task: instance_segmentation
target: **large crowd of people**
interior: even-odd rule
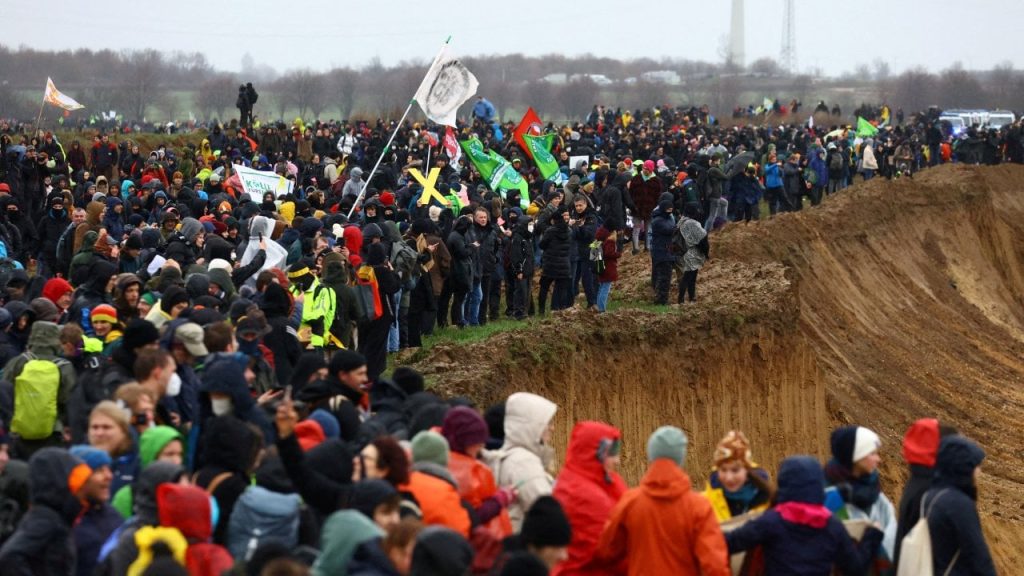
[[[465,398],[439,398],[409,367],[388,368],[389,354],[421,346],[426,335],[578,307],[606,312],[622,254],[650,256],[653,301],[666,305],[675,274],[681,303],[697,299],[697,274],[711,253],[708,237],[716,229],[815,206],[859,179],[910,177],[921,168],[943,162],[1022,162],[1022,124],[954,140],[930,113],[859,138],[856,127],[755,124],[723,128],[702,109],[664,108],[622,112],[599,107],[575,126],[548,126],[562,174],[545,180],[483,98],[455,132],[505,156],[528,183],[528,199],[515,190],[494,190],[462,154],[451,157],[430,125],[362,122],[258,123],[247,96],[244,125],[212,125],[199,144],[142,151],[127,126],[97,133],[92,142],[61,142],[52,132],[24,132],[0,123],[0,572],[7,574],[549,574],[831,574],[893,573],[902,542],[923,514],[930,528],[935,574],[995,574],[977,515],[975,474],[985,455],[977,445],[934,420],[918,420],[907,434],[903,452],[912,475],[896,508],[878,474],[880,438],[865,426],[835,429],[828,464],[804,455],[785,459],[774,479],[753,460],[753,445],[741,431],[728,431],[715,450],[715,468],[703,492],[693,488],[685,467],[688,438],[678,426],[657,429],[646,445],[649,468],[638,486],[630,489],[616,470],[623,445],[615,423],[576,422],[559,472],[552,440],[557,405],[525,391],[489,408]],[[292,192],[252,197],[235,171],[239,165],[281,176]],[[409,170],[439,168],[437,195],[426,194]]]

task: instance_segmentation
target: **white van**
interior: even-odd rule
[[[1001,110],[997,110],[989,112],[987,127],[994,129],[1000,129],[1008,126],[1016,122],[1016,118],[1013,112]]]

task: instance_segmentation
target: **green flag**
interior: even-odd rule
[[[511,165],[507,160],[492,150],[485,152],[483,144],[475,137],[459,143],[481,175],[488,183],[491,189],[497,191],[504,199],[506,190],[519,190],[521,207],[524,211],[529,205],[528,183]]]
[[[861,138],[870,138],[876,136],[879,130],[862,117],[858,117],[858,121],[856,135]]]
[[[556,183],[560,183],[562,173],[559,169],[558,163],[550,152],[553,144],[554,134],[548,134],[540,136],[529,134],[524,134],[523,137],[536,164],[541,174],[544,179],[554,179]]]

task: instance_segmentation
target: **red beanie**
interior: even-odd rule
[[[306,452],[317,446],[326,440],[325,434],[319,423],[314,420],[308,419],[300,422],[295,426],[294,433],[303,451]]]
[[[934,467],[941,438],[940,437],[939,423],[937,419],[927,418],[915,421],[908,430],[904,438],[903,447],[903,454],[905,461],[909,464],[914,464],[929,467]]]
[[[393,206],[395,202],[395,197],[393,193],[389,191],[385,191],[380,194],[380,200],[383,206]]]
[[[42,294],[45,298],[56,304],[58,300],[68,292],[73,292],[74,289],[68,281],[62,278],[52,278],[45,283]]]

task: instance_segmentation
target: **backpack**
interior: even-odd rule
[[[844,164],[843,160],[842,153],[836,150],[832,155],[829,161],[829,167],[830,171],[835,172],[841,172]]]
[[[682,185],[682,189],[686,204],[694,204],[699,203],[699,192],[697,184],[691,177],[684,180]]]
[[[66,274],[74,255],[74,238],[76,227],[74,224],[70,224],[60,236],[56,248],[56,260],[58,271]]]
[[[382,317],[383,313],[382,301],[375,272],[372,266],[364,265],[357,270],[357,285],[356,287],[357,299],[362,318],[367,321],[372,321]]]
[[[67,365],[67,361],[62,359],[52,360],[44,360],[36,358],[30,353],[26,352],[27,361],[15,379],[14,390],[15,406],[10,430],[28,440],[39,440],[48,438],[53,434],[58,412],[58,397],[61,380],[60,367]]]
[[[603,241],[596,240],[589,244],[589,258],[592,271],[596,274],[601,275],[606,269],[606,264],[603,255]]]
[[[934,572],[931,535],[928,523],[927,514],[931,507],[925,508],[925,498],[922,498],[920,516],[918,521],[902,540],[900,551],[900,558],[897,572],[899,576],[909,575],[916,576],[933,576]],[[959,549],[954,556],[952,561],[945,571],[943,576],[948,576],[957,562],[960,554]],[[937,501],[947,490],[942,490],[932,499],[932,507]]]
[[[809,166],[803,171],[803,177],[804,181],[812,186],[817,185],[818,181],[818,175],[816,171]]]
[[[256,549],[271,541],[277,542],[291,548],[298,544],[300,507],[300,497],[296,494],[284,494],[276,493],[259,486],[248,486],[236,502],[231,514],[228,527],[227,546],[229,552],[237,560],[248,561]]]
[[[408,286],[408,282],[414,278],[414,272],[416,271],[419,258],[418,252],[414,249],[405,241],[400,241],[392,243],[392,252],[390,258],[392,266],[403,282],[403,286]]]
[[[683,221],[682,218],[677,225],[672,235],[671,243],[669,248],[671,253],[681,256],[687,252],[688,248],[686,241],[681,233]]]

